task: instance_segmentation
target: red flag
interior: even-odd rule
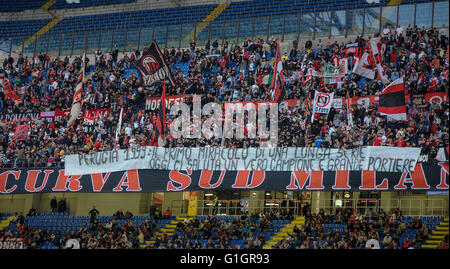
[[[163,84],[163,88],[161,98],[161,103],[159,109],[158,116],[157,114],[156,131],[156,135],[157,137],[161,135],[163,138],[166,132],[166,121],[165,117],[166,113],[166,86],[164,82]]]
[[[16,130],[15,128],[14,138],[12,138],[16,141],[23,140],[27,140],[28,137],[28,133],[29,129],[28,124],[23,124],[21,125],[17,125]]]
[[[277,102],[281,95],[282,98],[282,92],[284,88],[281,84],[284,84],[285,79],[283,69],[283,64],[281,60],[281,55],[279,43],[279,40],[277,39],[276,55],[274,65],[274,71],[271,84],[271,88],[275,90],[274,97],[274,101]]]
[[[4,93],[6,98],[11,98],[15,103],[18,99],[18,97],[12,89],[11,87],[11,83],[10,83],[9,79],[5,78],[3,82],[4,82],[3,89]]]

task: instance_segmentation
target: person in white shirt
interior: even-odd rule
[[[370,117],[366,116],[365,116],[364,120],[364,124],[367,126],[370,126],[371,122],[372,124],[372,119]]]
[[[379,241],[374,237],[376,236],[372,236],[372,238],[368,240],[367,241],[365,247],[367,249],[380,249],[380,245]]]
[[[404,29],[400,26],[398,26],[396,30],[397,36],[400,36],[402,34],[403,30]]]
[[[130,137],[132,133],[132,130],[130,126],[128,124],[125,129],[125,132],[128,137]]]
[[[71,238],[66,242],[65,247],[67,249],[80,249],[80,245],[78,240],[74,238]]]

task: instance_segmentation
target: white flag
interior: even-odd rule
[[[330,110],[333,99],[334,93],[326,93],[320,92],[316,90],[315,93],[313,104],[313,109],[311,117],[311,122],[315,121],[314,120],[314,114],[317,113],[324,114],[328,114]]]
[[[118,125],[116,129],[115,140],[115,145],[117,145],[118,139],[119,134],[121,129],[122,123],[123,105],[121,108],[119,119]]]

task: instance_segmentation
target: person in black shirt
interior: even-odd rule
[[[94,223],[94,220],[96,220],[96,218],[99,214],[99,211],[97,210],[95,204],[92,209],[89,212],[90,219],[90,223]]]
[[[55,196],[54,196],[50,202],[51,212],[56,212],[57,208],[57,200]]]

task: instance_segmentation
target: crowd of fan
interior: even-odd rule
[[[132,213],[128,211],[125,214],[120,210],[113,214],[113,218],[105,223],[101,223],[97,218],[99,212],[94,206],[89,212],[90,219],[77,231],[68,231],[64,233],[57,232],[52,234],[47,228],[34,228],[25,223],[25,217],[22,212],[15,214],[11,221],[15,225],[17,225],[17,232],[12,232],[8,227],[0,231],[0,241],[4,241],[8,238],[18,238],[22,241],[23,249],[38,249],[47,243],[52,243],[52,248],[63,249],[133,249],[140,248],[140,245],[151,239],[159,229],[155,219],[147,220],[142,224],[136,225],[132,222]],[[119,219],[123,219],[127,222],[122,225],[117,224]],[[35,215],[30,211],[26,217],[31,217]]]
[[[273,220],[287,219],[292,220],[292,215],[287,211],[266,211],[256,212],[250,215],[245,214],[235,217],[232,221],[220,220],[215,215],[207,216],[205,220],[201,221],[196,217],[187,218],[176,225],[175,231],[171,237],[165,232],[155,235],[160,229],[155,221],[160,218],[153,218],[137,226],[132,223],[132,215],[124,214],[120,218],[121,209],[115,213],[112,219],[102,224],[97,219],[98,211],[94,206],[89,213],[90,217],[89,222],[85,222],[81,229],[63,234],[58,232],[54,234],[45,229],[34,229],[25,224],[25,217],[20,213],[11,220],[18,228],[17,233],[13,234],[7,227],[0,232],[0,241],[9,238],[21,238],[24,249],[36,249],[47,243],[51,243],[53,248],[65,249],[69,248],[80,249],[136,249],[146,244],[146,248],[167,249],[240,249],[243,245],[245,249],[262,249],[266,242],[265,232],[275,232],[272,224]],[[391,210],[387,213],[381,209],[378,213],[372,209],[368,210],[362,214],[349,209],[337,209],[332,214],[329,209],[321,209],[319,213],[312,214],[307,210],[305,216],[305,224],[300,226],[295,225],[292,234],[288,233],[289,237],[279,242],[274,248],[283,249],[410,249],[419,248],[428,238],[431,230],[417,217],[407,222],[403,222],[401,212],[397,209]],[[344,224],[344,231],[332,230],[324,231],[325,224]],[[402,235],[407,229],[413,229],[417,231],[416,235],[401,239]],[[448,249],[448,234],[439,245],[439,249]],[[128,219],[123,226],[118,225],[117,219]],[[150,240],[156,240],[152,247],[145,242]],[[244,244],[233,244],[232,240],[241,240]]]
[[[349,209],[337,209],[335,214],[330,214],[329,210],[324,210],[322,208],[318,214],[307,214],[305,224],[300,227],[295,226],[292,234],[287,238],[278,244],[275,248],[286,249],[402,249],[419,248],[421,244],[427,240],[431,230],[417,217],[407,223],[402,221],[401,211],[397,209],[387,213],[382,209],[378,212],[371,210],[367,210],[364,215]],[[345,229],[343,231],[329,229],[325,232],[324,224],[333,223],[340,224],[344,224]],[[416,229],[417,233],[411,239],[408,235],[402,242],[401,236],[407,229]]]
[[[437,29],[420,29],[416,27],[385,29],[382,34],[386,40],[386,51],[383,56],[388,78],[391,82],[402,75],[411,100],[408,104],[408,121],[392,122],[377,113],[376,106],[372,104],[368,107],[352,105],[353,127],[348,126],[346,107],[340,111],[332,108],[328,115],[316,114],[316,120],[303,128],[301,123],[308,117],[305,101],[316,90],[335,93],[336,97],[375,95],[384,87],[379,81],[365,79],[351,72],[340,84],[323,85],[318,77],[306,80],[307,69],[323,70],[332,63],[334,54],[344,58],[345,44],[327,43],[320,41],[308,41],[302,46],[295,39],[289,52],[281,53],[287,79],[285,83],[286,93],[281,99],[299,99],[301,106],[284,108],[279,114],[278,146],[349,148],[366,145],[382,145],[402,147],[421,147],[426,154],[435,155],[438,147],[446,146],[448,140],[449,102],[431,103],[413,96],[430,92],[445,92],[448,78],[444,73],[448,68],[448,35]],[[83,118],[78,119],[73,126],[67,126],[68,117],[55,118],[51,121],[41,118],[31,121],[0,121],[0,157],[3,167],[38,167],[61,165],[66,154],[83,153],[112,149],[115,144],[115,133],[121,107],[124,107],[123,126],[117,143],[119,148],[158,144],[155,135],[156,112],[145,111],[145,97],[161,95],[161,87],[144,88],[136,75],[125,76],[126,72],[141,55],[138,49],[119,58],[119,50],[115,48],[109,53],[97,52],[94,63],[87,61],[87,65],[93,65],[94,69],[85,86],[86,90],[82,97],[84,109],[111,108],[111,112],[96,122],[94,133],[83,133]],[[163,53],[173,71],[177,87],[168,87],[166,95],[185,94],[185,103],[192,103],[192,93],[201,95],[202,104],[213,102],[222,103],[226,102],[272,100],[273,90],[262,82],[262,77],[273,72],[268,60],[275,57],[275,40],[272,36],[269,40],[245,40],[241,44],[225,42],[222,46],[215,40],[200,47],[193,41],[189,49],[164,48]],[[8,98],[0,91],[0,114],[66,110],[70,110],[77,78],[82,66],[82,57],[52,58],[46,55],[39,55],[32,58],[24,57],[4,59],[2,72],[5,78],[10,78],[18,99]],[[212,146],[239,147],[258,147],[260,139],[205,139],[174,138],[168,135],[166,147],[183,146],[187,147]],[[30,127],[28,139],[23,141],[13,141],[15,127],[20,123],[28,123]],[[370,35],[352,40],[364,47]],[[187,75],[174,65],[190,64]],[[424,73],[427,78],[418,83],[418,77]],[[352,70],[353,60],[349,57],[349,70]],[[299,71],[303,76],[293,76]],[[168,114],[168,124],[173,119]]]

